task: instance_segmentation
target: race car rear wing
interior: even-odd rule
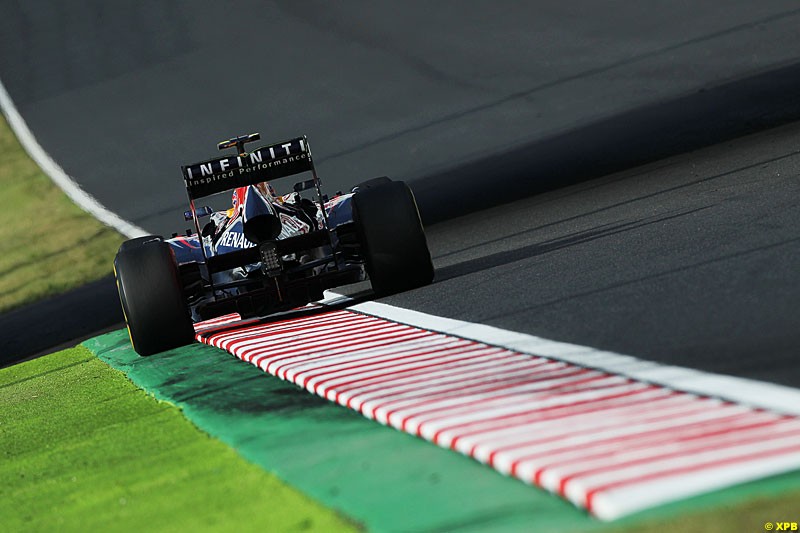
[[[194,200],[236,188],[278,179],[308,171],[312,173],[312,180],[301,182],[305,189],[316,189],[316,198],[324,227],[319,229],[328,230],[329,224],[324,205],[325,198],[322,194],[320,180],[315,170],[307,138],[304,136],[255,149],[248,153],[244,149],[244,144],[260,139],[259,133],[252,133],[220,142],[217,147],[221,150],[235,147],[237,154],[181,167],[189,200],[190,210],[185,213],[185,218],[193,219],[197,235],[203,235],[200,226],[200,218],[206,211],[196,209]],[[200,246],[204,262],[208,265],[209,258],[205,246]],[[213,294],[215,288],[212,276],[208,280]],[[324,234],[330,244],[330,234],[327,230]]]
[[[255,149],[250,152],[205,161],[181,167],[188,195],[193,200],[236,188],[281,178],[307,171],[315,171],[307,138],[304,136]]]

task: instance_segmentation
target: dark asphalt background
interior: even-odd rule
[[[435,285],[387,299],[389,303],[660,361],[800,386],[800,233],[798,127],[790,123],[800,119],[800,6],[794,1],[619,2],[349,2],[343,5],[320,2],[217,3],[207,2],[87,2],[77,6],[53,2],[3,2],[0,24],[0,77],[43,147],[94,196],[124,217],[159,234],[183,229],[184,196],[178,166],[214,155],[216,140],[255,130],[267,141],[304,133],[310,137],[320,172],[330,192],[383,173],[412,183],[427,223],[438,272]]]

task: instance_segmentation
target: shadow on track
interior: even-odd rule
[[[0,314],[0,368],[60,349],[74,346],[85,339],[110,330],[124,327],[123,318],[117,294],[116,286],[113,276],[108,276],[62,295],[49,298],[36,303]]]
[[[484,209],[637,166],[655,160],[705,147],[748,134],[800,120],[800,62],[753,76],[736,80],[669,101],[643,107],[580,127],[562,134],[411,181],[425,224],[432,224]]]
[[[317,315],[328,312],[342,310],[348,307],[362,303],[370,299],[373,294],[371,290],[360,290],[342,298],[320,305],[316,305],[312,307],[304,307],[261,317],[246,319],[199,331],[200,336],[218,335],[217,334],[238,330],[243,327],[249,327],[263,325],[277,322],[285,320],[294,320]],[[350,287],[358,287],[358,285],[354,285]]]

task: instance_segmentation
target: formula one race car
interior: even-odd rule
[[[182,167],[189,203],[185,218],[194,222],[195,230],[167,239],[155,235],[124,241],[115,258],[114,269],[122,308],[134,350],[145,356],[194,342],[194,322],[237,312],[244,318],[268,315],[296,308],[323,298],[323,290],[369,279],[374,292],[381,297],[432,283],[434,271],[415,199],[406,184],[381,177],[361,183],[346,194],[338,193],[329,199],[323,195],[306,137],[301,137],[245,152],[245,144],[260,139],[258,133],[238,137],[219,143],[218,149],[236,148],[236,154]],[[195,205],[196,200],[233,190],[232,207],[221,211]],[[271,182],[304,172],[310,179],[296,183],[289,194],[278,196]],[[201,229],[200,218],[211,217]]]

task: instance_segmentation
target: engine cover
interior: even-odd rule
[[[243,227],[243,231],[246,238],[253,243],[258,243],[275,239],[280,235],[282,228],[282,224],[279,215],[272,204],[266,200],[251,187],[249,187],[245,198],[242,215]]]

